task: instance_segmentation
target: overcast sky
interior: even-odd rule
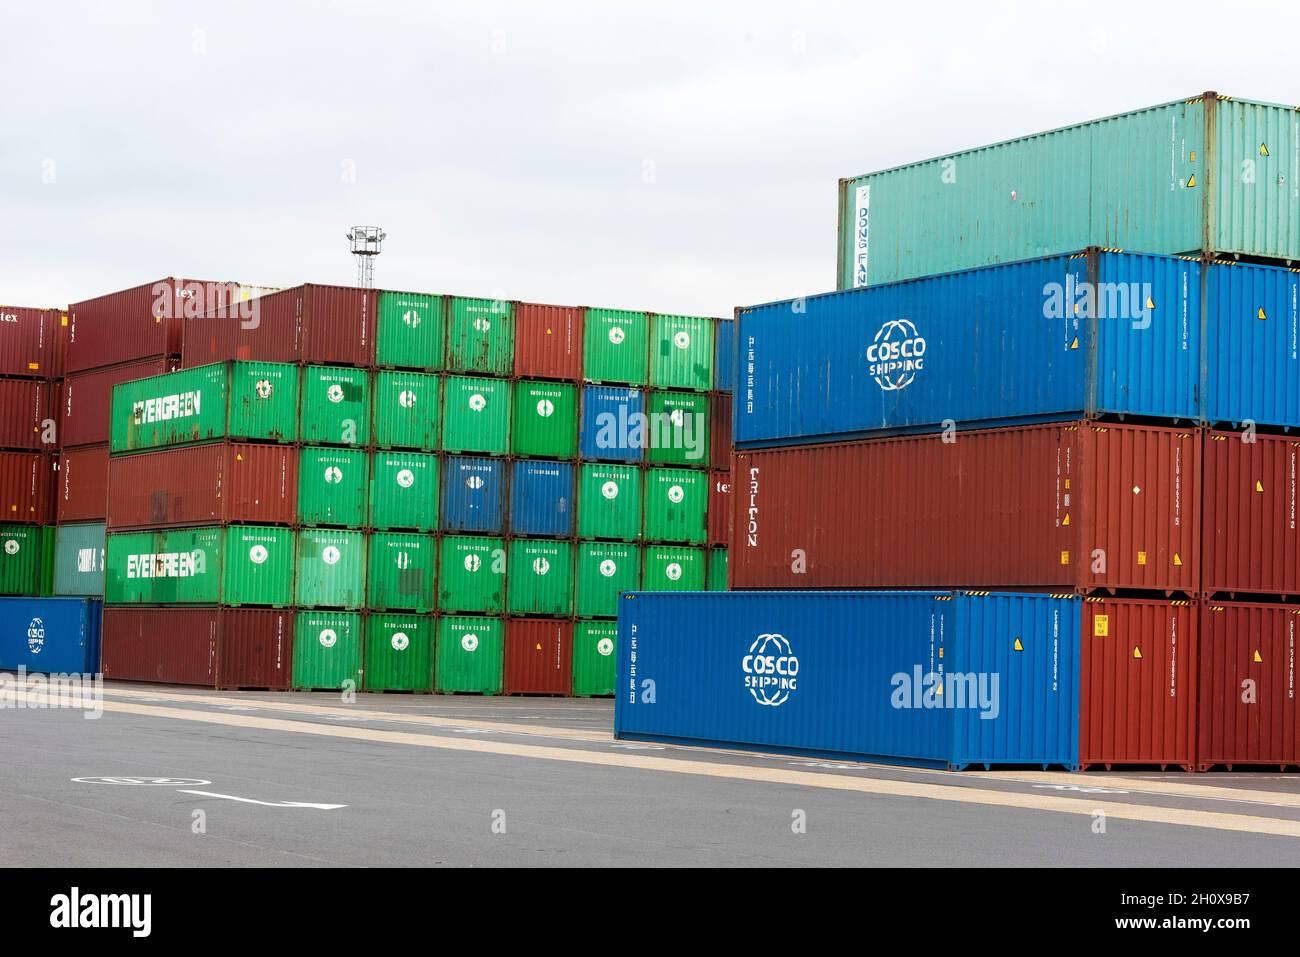
[[[344,235],[351,224],[381,224],[389,236],[375,273],[379,287],[720,315],[732,307],[834,288],[837,178],[1214,89],[1245,98],[1300,104],[1300,16],[1294,3],[1209,4],[853,2],[489,2],[34,3],[0,0],[0,303],[54,306],[169,275],[283,286],[309,281],[351,284],[356,272]]]

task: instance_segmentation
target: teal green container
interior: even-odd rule
[[[715,352],[715,318],[655,314],[652,318],[650,345],[650,384],[655,388],[686,389],[707,392],[713,388]]]
[[[649,395],[651,443],[647,453],[649,463],[707,467],[709,463],[709,399],[705,394],[656,390]]]
[[[503,540],[499,538],[471,536],[446,536],[441,539],[438,575],[438,606],[443,612],[500,613],[504,607],[503,596],[506,567],[506,554]]]
[[[105,554],[105,601],[109,604],[169,604],[289,606],[293,603],[294,557],[294,532],[290,529],[262,526],[205,526],[107,534]]]
[[[575,580],[574,614],[581,618],[616,617],[618,613],[619,593],[638,590],[640,586],[640,550],[636,545],[610,542],[584,542],[578,544]]]
[[[320,446],[307,446],[299,450],[297,510],[298,524],[308,526],[323,526],[360,527],[365,524],[368,486],[369,457],[363,450]]]
[[[55,596],[75,596],[102,597],[104,593],[104,567],[106,528],[104,523],[60,524],[55,531],[53,592]]]
[[[511,382],[501,379],[457,377],[446,378],[444,397],[443,432],[443,449],[454,452],[476,452],[499,455],[508,454],[511,410]]]
[[[296,605],[308,608],[360,609],[364,607],[367,557],[366,536],[358,531],[330,529],[301,529],[298,534],[297,579],[295,593]]]
[[[706,554],[704,549],[687,547],[654,545],[646,547],[644,560],[642,590],[650,592],[669,591],[704,591],[706,583]]]
[[[401,448],[426,451],[438,449],[441,420],[441,378],[427,373],[385,370],[376,373],[373,399],[374,443],[381,448]]]
[[[586,381],[601,383],[624,383],[632,385],[646,385],[648,378],[650,319],[648,313],[622,310],[589,308],[584,319],[584,342],[583,371]]]
[[[636,541],[641,537],[642,515],[642,473],[638,467],[595,463],[581,465],[578,494],[578,536],[587,539],[616,539],[626,541]]]
[[[474,372],[506,377],[512,374],[515,318],[513,302],[487,299],[456,297],[451,300],[448,319],[448,345],[447,368],[454,372]]]
[[[507,608],[510,614],[523,615],[567,616],[572,614],[573,586],[573,544],[566,541],[515,539],[509,544],[508,586]]]
[[[616,650],[618,625],[616,621],[580,621],[574,622],[573,657],[573,695],[581,697],[614,695],[616,676]]]
[[[706,536],[706,519],[710,477],[708,472],[690,469],[651,468],[645,474],[644,538],[649,541],[665,542],[704,543]]]
[[[376,532],[370,535],[367,582],[367,605],[370,609],[427,612],[434,609],[437,548],[433,536],[414,533]]]
[[[371,413],[369,373],[362,369],[343,367],[306,366],[303,371],[301,391],[300,434],[305,443],[353,446],[369,445]]]
[[[376,366],[388,368],[440,371],[444,365],[445,341],[445,302],[442,296],[408,292],[380,291],[378,302],[376,341]]]
[[[468,616],[443,617],[439,620],[435,659],[435,688],[438,693],[457,693],[500,694],[502,689],[504,641],[503,621],[499,618]]]
[[[322,610],[300,610],[295,613],[292,687],[301,690],[360,690],[362,682],[362,621],[360,613]]]
[[[429,692],[433,690],[435,629],[433,617],[422,615],[403,615],[399,613],[372,613],[367,618],[366,629],[364,691],[400,691]]]
[[[513,386],[513,413],[511,427],[511,450],[516,456],[561,459],[574,459],[577,454],[578,432],[577,386],[568,382],[518,381]]]
[[[373,454],[369,494],[369,525],[376,529],[409,529],[419,531],[432,531],[438,527],[439,474],[438,457],[431,453],[399,451],[378,451]]]
[[[727,591],[727,585],[728,549],[724,547],[714,547],[709,550],[706,586],[707,591]]]

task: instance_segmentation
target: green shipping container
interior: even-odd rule
[[[365,524],[369,458],[363,450],[314,446],[299,449],[299,462],[297,512],[299,524],[309,526],[327,526],[360,527]]]
[[[580,697],[597,696],[608,696],[614,693],[616,677],[616,665],[617,621],[577,621],[574,625],[573,656],[573,694]]]
[[[371,535],[368,565],[367,606],[372,609],[426,612],[433,609],[435,596],[434,587],[437,556],[436,544],[433,536],[413,533],[376,532]]]
[[[369,691],[410,691],[429,692],[433,690],[434,635],[434,619],[428,616],[373,613],[368,616],[366,628],[364,690]]]
[[[652,317],[650,350],[651,354],[650,385],[657,388],[688,389],[704,392],[713,389],[715,352],[714,347],[716,320],[712,318],[656,314]]]
[[[376,339],[376,364],[383,368],[418,369],[438,372],[444,365],[445,331],[444,298],[436,295],[382,290],[379,294]]]
[[[519,381],[513,386],[513,413],[511,427],[511,449],[514,455],[560,459],[576,459],[578,435],[577,414],[577,388],[574,384],[557,382]]]
[[[398,371],[381,371],[376,373],[374,387],[374,442],[380,448],[403,448],[427,451],[437,450],[439,442],[441,393],[441,379],[437,376],[425,373]]]
[[[438,594],[439,608],[444,612],[469,612],[500,613],[503,607],[503,584],[506,567],[506,555],[502,538],[463,536],[446,536],[441,540],[438,576]]]
[[[707,396],[698,393],[672,392],[655,390],[649,394],[650,424],[650,444],[648,459],[650,463],[707,467],[709,460],[709,401]]]
[[[104,593],[104,567],[106,528],[104,523],[59,525],[55,533],[53,593],[59,596],[79,596],[102,597]]]
[[[438,521],[439,485],[439,466],[437,456],[431,453],[396,451],[389,452],[379,451],[374,453],[371,471],[369,498],[369,526],[378,529],[411,529],[419,531],[430,531],[436,529]]]
[[[41,526],[1,525],[0,530],[0,595],[15,596],[39,596],[42,590],[43,568],[47,560],[46,535]]]
[[[514,303],[496,300],[456,297],[451,300],[448,322],[448,346],[447,369],[456,372],[476,372],[508,377],[512,373],[514,342]]]
[[[646,471],[644,522],[644,536],[647,541],[669,542],[704,543],[706,535],[706,516],[709,485],[709,473],[698,470],[654,468]]]
[[[650,321],[648,313],[622,310],[588,308],[584,322],[584,379],[591,382],[645,385],[648,379],[648,351],[650,331]]]
[[[105,601],[109,604],[152,604],[253,605],[283,607],[293,604],[294,556],[294,531],[283,528],[263,526],[205,526],[201,527],[107,534],[105,554]]]
[[[510,543],[509,551],[507,608],[510,614],[523,615],[567,616],[572,614],[573,586],[573,543],[562,541],[515,539]]]
[[[303,371],[301,392],[300,433],[303,441],[308,443],[353,446],[364,446],[370,443],[371,407],[369,373],[365,370],[347,367],[308,366]]]
[[[366,564],[367,552],[365,538],[362,532],[330,529],[301,529],[298,535],[296,602],[299,606],[349,609],[360,609],[365,603]]]
[[[574,614],[580,617],[616,617],[618,613],[618,596],[622,592],[639,590],[640,582],[640,552],[638,546],[630,544],[597,542],[580,542],[578,546],[574,608]]]
[[[578,496],[578,536],[582,538],[636,541],[641,537],[642,503],[641,471],[638,467],[589,463],[581,466]]]
[[[709,549],[706,590],[711,591],[727,591],[727,584],[728,550],[722,546]]]
[[[206,365],[114,385],[111,399],[110,452],[118,453],[226,438],[242,438],[289,442],[297,441],[299,371],[289,364],[235,361]]]
[[[355,612],[300,610],[295,613],[292,687],[301,690],[329,690],[336,689],[359,690],[362,682],[362,616]]]
[[[511,384],[508,380],[481,378],[447,377],[445,385],[443,425],[442,436],[444,449],[455,452],[475,452],[504,455],[508,453],[511,404]]]
[[[704,549],[672,546],[648,546],[645,551],[642,590],[651,592],[672,591],[704,591],[706,582],[706,558]]]
[[[500,694],[502,687],[504,638],[502,619],[479,617],[444,617],[439,620],[435,659],[436,689],[439,693],[467,692],[485,694]]]

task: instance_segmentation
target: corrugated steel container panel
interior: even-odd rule
[[[621,593],[636,590],[641,586],[640,549],[634,544],[583,541],[578,543],[575,581],[574,614],[580,617],[616,617],[618,613],[618,598]]]
[[[168,278],[69,305],[65,371],[71,373],[158,356],[180,355],[183,320],[206,309],[210,303],[225,302],[232,284],[172,278]]]
[[[726,470],[731,468],[733,407],[732,395],[723,393],[716,393],[709,397],[709,422],[708,431],[710,448],[709,463],[712,468]]]
[[[365,650],[364,691],[405,691],[432,692],[434,677],[434,621],[431,617],[376,613],[367,616]]]
[[[847,756],[953,768],[1000,765],[1078,766],[1079,610],[1077,598],[1003,594],[976,597],[963,594],[782,592],[759,594],[624,595],[619,625],[615,733],[616,738],[696,742],[774,751]],[[655,704],[650,706],[641,695],[645,681],[655,682]]]
[[[570,695],[572,691],[573,667],[573,626],[571,622],[535,619],[509,619],[505,625],[503,689],[504,694]]]
[[[109,511],[108,526],[115,530],[172,526],[238,523],[293,525],[297,513],[299,450],[288,446],[245,443],[215,443],[110,457],[108,467]]]
[[[358,609],[364,606],[366,595],[366,536],[357,531],[326,529],[302,529],[297,536],[298,543],[295,603],[303,607],[328,607],[344,609]]]
[[[578,380],[582,377],[583,324],[584,308],[576,307],[518,303],[515,311],[516,321],[514,355],[514,372],[515,376],[554,379]]]
[[[710,416],[708,396],[701,394],[655,390],[649,393],[648,462],[655,464],[689,465],[697,467],[708,467],[710,452],[708,429]]]
[[[6,624],[0,631],[0,669],[68,675],[93,675],[99,673],[102,601],[86,598],[11,598],[0,599],[0,620]]]
[[[580,485],[578,493],[578,535],[583,538],[635,541],[641,537],[642,507],[642,471],[634,466],[597,463],[583,463],[580,468]]]
[[[427,612],[434,609],[437,548],[434,536],[414,533],[377,532],[370,535],[370,549],[367,580],[367,608],[394,611]]]
[[[60,420],[60,438],[64,449],[92,445],[107,444],[110,439],[110,415],[113,388],[116,384],[168,373],[176,368],[175,360],[168,358],[156,358],[107,368],[95,369],[67,376],[63,383]]]
[[[715,327],[714,389],[719,392],[732,393],[736,390],[735,345],[735,323],[732,319],[718,318]]]
[[[476,372],[508,377],[512,371],[515,337],[515,303],[497,300],[456,297],[451,299],[447,323],[448,329],[447,370],[457,372]]]
[[[710,474],[700,470],[655,468],[645,471],[644,538],[649,541],[701,544],[706,540],[706,517],[710,480]]]
[[[510,499],[510,526],[513,534],[525,535],[569,537],[573,534],[574,520],[574,467],[572,462],[554,462],[538,460],[521,460],[512,463],[512,481]]]
[[[790,444],[881,433],[938,430],[947,422],[990,425],[1068,419],[1107,413],[1197,420],[1200,361],[1200,264],[1186,259],[1093,251],[743,309],[739,317],[740,381],[736,404],[735,447]]]
[[[234,309],[217,310],[184,323],[183,361],[186,368],[231,359],[304,364],[313,363],[369,367],[374,364],[375,290],[308,284],[263,296]]]
[[[362,659],[363,627],[360,613],[323,610],[300,610],[294,613],[294,638],[292,684],[295,689],[307,690],[360,689],[362,681]]]
[[[369,373],[363,369],[317,366],[310,366],[303,370],[300,413],[300,435],[303,442],[355,446],[368,445],[370,438],[371,409]]]
[[[1300,536],[1297,532],[1297,476],[1300,471],[1300,441],[1289,437],[1208,431],[1204,449],[1203,546],[1202,590],[1206,594],[1269,594],[1281,596],[1300,595]]]
[[[29,379],[0,379],[0,448],[32,450],[42,450],[53,446],[57,438],[57,418],[59,413],[56,387],[53,383]]]
[[[410,529],[420,531],[431,531],[437,528],[439,501],[439,464],[436,454],[400,451],[387,452],[378,451],[373,454],[369,498],[369,526],[378,529]]]
[[[584,319],[584,341],[583,374],[586,381],[645,385],[648,380],[650,321],[648,313],[623,310],[588,308]]]
[[[499,538],[462,536],[446,536],[441,539],[438,578],[438,607],[443,612],[467,612],[500,613],[503,609],[503,586],[506,567],[506,554],[503,541]]]
[[[455,452],[469,451],[503,455],[508,453],[511,409],[511,383],[507,380],[484,378],[470,378],[453,376],[446,378],[443,406],[443,449]]]
[[[55,531],[53,592],[60,596],[90,596],[102,598],[104,591],[104,562],[106,527],[103,523],[59,525]]]
[[[52,455],[38,452],[0,452],[0,522],[43,524],[50,523],[54,514],[53,501],[56,484],[56,460]]]
[[[102,669],[105,679],[206,686],[221,689],[258,688],[288,690],[292,673],[292,612],[285,610],[216,608],[118,608],[104,608]]]
[[[706,591],[728,591],[728,578],[727,574],[728,562],[728,548],[715,547],[710,549],[708,555],[708,563],[706,581]]]
[[[617,621],[575,621],[573,627],[573,677],[572,694],[581,697],[614,695],[616,681],[616,660]]]
[[[499,618],[462,616],[439,618],[435,660],[435,690],[440,693],[465,693],[500,694],[502,686],[504,637],[503,620]]]
[[[706,553],[704,549],[679,546],[651,545],[644,549],[642,588],[647,591],[657,592],[668,591],[679,592],[704,590],[706,585]]]
[[[1297,626],[1300,622],[1300,606],[1211,602],[1203,604],[1199,643],[1198,762],[1202,770],[1221,765],[1229,768],[1253,765],[1272,766],[1283,770],[1300,765],[1300,715],[1296,695]]]
[[[386,368],[401,368],[437,371],[443,369],[445,350],[445,302],[443,297],[429,294],[388,291],[378,293],[378,314],[376,336],[376,365]]]
[[[1259,103],[1218,97],[1213,122],[1216,165],[1211,184],[1211,248],[1215,251],[1290,260],[1300,259],[1300,107]]]
[[[108,445],[102,445],[63,450],[59,459],[59,467],[56,479],[57,519],[59,523],[95,521],[104,521],[107,515],[109,454]]]
[[[734,511],[732,504],[733,492],[732,474],[728,472],[715,472],[711,474],[707,511],[707,541],[709,545],[727,546],[731,543]]]
[[[519,381],[514,384],[511,432],[511,450],[514,455],[550,458],[574,458],[577,454],[578,432],[577,387],[572,383]]]
[[[673,315],[653,314],[651,318],[651,341],[650,384],[655,388],[685,389],[706,392],[714,388],[715,337],[714,332],[715,320],[710,318]]]
[[[565,541],[514,539],[509,544],[508,584],[507,609],[510,614],[565,616],[572,614],[574,553],[572,543]]]
[[[386,448],[407,448],[426,451],[438,449],[441,420],[441,379],[436,375],[402,371],[379,371],[375,377],[373,405],[375,445]]]
[[[0,525],[0,595],[27,596],[40,596],[47,555],[48,536],[43,528],[30,525],[5,525]]]
[[[496,459],[456,456],[448,456],[446,460],[441,513],[443,530],[469,532],[500,533],[504,532],[504,481],[505,463]]]
[[[288,529],[262,526],[210,526],[206,527],[111,533],[107,536],[105,560],[105,599],[108,604],[204,604],[288,606],[293,603],[294,556],[294,533]]]
[[[588,386],[583,389],[580,436],[580,451],[582,459],[623,462],[641,462],[645,455],[645,425],[646,399],[644,390],[612,386]]]
[[[61,374],[55,369],[56,357],[55,329],[54,322],[58,312],[46,309],[0,305],[0,376],[53,378]]]
[[[363,450],[310,446],[304,446],[299,451],[297,506],[298,523],[309,526],[324,525],[360,528],[366,521],[370,457]]]
[[[1080,732],[1079,761],[1081,766],[1159,765],[1162,769],[1173,766],[1196,770],[1197,604],[1186,601],[1092,599],[1084,602],[1080,644]]]
[[[1137,588],[1196,594],[1199,589],[1201,439],[1199,432],[1148,427],[1065,424],[964,432],[952,443],[940,435],[899,437],[867,442],[738,453],[734,507],[732,588],[1013,587],[1054,589]]]

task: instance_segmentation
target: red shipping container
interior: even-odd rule
[[[218,689],[260,688],[285,691],[290,687],[293,613],[287,610],[229,608],[109,607],[103,610],[101,669],[105,679],[203,686]]]
[[[105,520],[107,512],[109,452],[107,444],[66,450],[61,453],[56,482],[56,510],[58,523],[97,522]]]
[[[231,359],[373,367],[376,290],[308,284],[272,293],[188,320],[184,325],[183,366],[188,368]]]
[[[53,524],[55,457],[51,454],[32,452],[0,452],[0,523],[41,524]]]
[[[503,694],[571,695],[572,687],[572,661],[573,627],[570,621],[538,619],[508,619],[505,626]]]
[[[1199,663],[1200,689],[1198,700],[1198,764],[1202,771],[1221,764],[1230,770],[1235,766],[1260,765],[1284,769],[1300,765],[1300,712],[1296,698],[1296,649],[1300,610],[1298,606],[1209,601],[1202,604]]]
[[[1300,595],[1300,536],[1297,532],[1297,470],[1300,465],[1300,442],[1290,437],[1255,435],[1252,442],[1243,441],[1242,433],[1208,432],[1204,451],[1203,568],[1202,587],[1205,595],[1267,594],[1281,596]]]
[[[1200,434],[1178,429],[1064,423],[736,453],[733,537],[729,569],[733,588],[1042,588],[1061,591],[1135,588],[1196,594],[1199,587]]]
[[[1091,598],[1084,602],[1080,642],[1080,766],[1154,765],[1196,769],[1196,683],[1198,606],[1190,601],[1179,601]]]
[[[516,303],[516,316],[514,374],[521,377],[580,381],[582,374],[583,332],[584,308],[577,307]]]
[[[49,368],[48,377],[61,380],[66,375],[66,355],[71,326],[70,313],[65,309],[50,310],[50,322],[51,334]]]
[[[110,457],[108,469],[108,529],[115,530],[226,523],[293,524],[296,520],[298,453],[295,447],[242,443],[214,443]]]
[[[170,277],[73,304],[69,308],[70,322],[65,363],[67,373],[136,361],[149,357],[180,354],[183,321],[227,301],[233,294],[236,284]]]
[[[112,387],[117,384],[174,371],[178,364],[175,360],[163,357],[71,374],[64,379],[60,409],[60,440],[63,448],[68,448],[103,444],[110,441],[110,412]]]
[[[54,310],[0,305],[0,376],[54,378],[58,374],[54,367],[56,356],[53,339]]]
[[[733,494],[732,475],[728,472],[712,472],[707,507],[707,525],[708,545],[730,546],[733,516],[732,500]]]
[[[31,379],[0,379],[0,448],[32,450],[53,450],[57,439],[57,429],[54,421],[58,414],[56,387],[53,383]]]
[[[732,466],[732,406],[733,398],[730,393],[713,393],[710,397],[710,417],[709,428],[712,468],[730,470]]]

